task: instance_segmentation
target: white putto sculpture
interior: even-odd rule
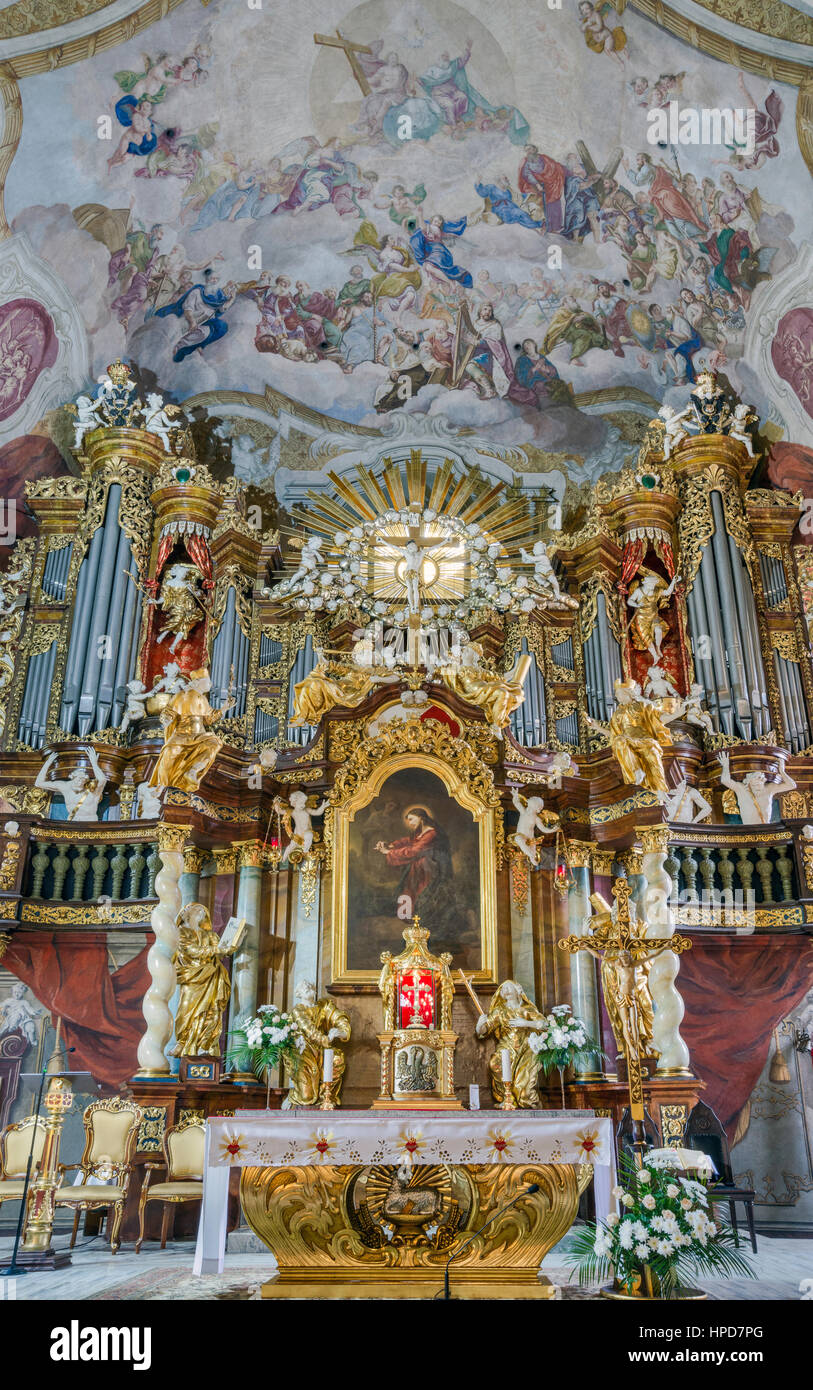
[[[672,406],[665,404],[660,407],[658,414],[663,421],[665,428],[663,447],[663,458],[668,461],[673,449],[690,436],[685,424],[691,413],[690,405],[679,412]]]
[[[764,771],[754,771],[747,773],[742,782],[732,778],[730,771],[730,756],[727,751],[720,751],[721,784],[732,790],[735,795],[741,820],[744,825],[765,824],[771,823],[774,797],[785,791],[795,790],[797,784],[782,771],[778,779],[769,783]]]
[[[274,798],[273,807],[280,815],[290,839],[282,855],[282,863],[286,863],[293,852],[297,851],[306,856],[313,846],[314,834],[312,818],[323,814],[330,804],[326,799],[316,808],[312,809],[308,808],[308,794],[302,790],[295,790],[290,793],[287,803],[279,797]]]
[[[545,542],[540,540],[535,543],[530,553],[521,547],[520,554],[523,562],[534,567],[533,583],[544,598],[548,599],[551,604],[555,606],[577,609],[579,605],[577,600],[563,593],[549,557]]]
[[[524,799],[516,788],[512,788],[512,801],[519,814],[519,819],[513,838],[517,846],[528,859],[533,867],[538,867],[542,840],[536,837],[536,830],[543,835],[555,834],[559,827],[559,818],[551,812],[544,812],[544,799],[536,795]]]
[[[98,817],[98,809],[108,779],[100,767],[95,750],[89,745],[82,745],[89,756],[92,772],[79,765],[69,776],[67,780],[48,778],[48,772],[57,757],[56,752],[50,752],[35,780],[35,787],[53,794],[61,795],[65,802],[69,821],[95,821]]]

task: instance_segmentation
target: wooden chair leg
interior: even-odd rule
[[[81,1212],[81,1208],[77,1206],[75,1210],[71,1240],[70,1241],[70,1249],[74,1248],[77,1236]]]
[[[735,1248],[739,1248],[738,1231],[736,1211],[736,1204],[733,1200],[729,1202],[730,1217],[735,1241]]]
[[[753,1253],[757,1254],[757,1242],[756,1237],[753,1204],[753,1200],[748,1200],[745,1204],[746,1216],[748,1228],[752,1246]]]
[[[135,1248],[135,1253],[140,1253],[144,1237],[145,1218],[146,1206],[145,1193],[143,1193],[139,1203],[139,1233]]]
[[[119,1235],[123,1219],[124,1209],[124,1202],[122,1201],[111,1205],[107,1210],[107,1218],[110,1229],[110,1236],[111,1252],[115,1255],[118,1251],[120,1247],[120,1240]],[[112,1212],[112,1226],[110,1225],[111,1217]]]
[[[160,1248],[165,1250],[170,1217],[174,1212],[174,1205],[168,1202],[164,1202],[163,1207]]]

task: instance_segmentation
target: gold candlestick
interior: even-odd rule
[[[64,1066],[60,1044],[61,1022],[59,1018],[53,1052],[48,1067],[50,1080],[44,1103],[47,1114],[46,1133],[42,1154],[36,1175],[31,1184],[22,1249],[23,1255],[38,1257],[46,1264],[55,1257],[51,1245],[55,1212],[55,1197],[62,1180],[58,1162],[62,1130],[66,1114],[71,1108],[73,1099],[71,1082],[68,1078],[57,1074]],[[69,1263],[70,1256],[66,1257],[59,1262]]]

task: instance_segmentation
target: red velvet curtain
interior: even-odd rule
[[[622,570],[618,588],[624,595],[628,590],[630,581],[639,568],[643,560],[647,543],[644,538],[637,538],[626,542],[622,557]]]
[[[117,1087],[130,1078],[137,1068],[137,1048],[146,1026],[140,1006],[149,984],[146,956],[153,939],[152,932],[140,953],[113,973],[109,971],[106,933],[27,932],[14,935],[3,959],[3,965],[29,987],[41,1003],[63,1021],[64,1045],[77,1048],[71,1059],[74,1069],[88,1069],[96,1080]]]
[[[185,535],[184,539],[186,549],[191,559],[197,566],[207,583],[207,587],[210,587],[213,576],[213,571],[211,555],[207,542],[204,536],[194,533]]]
[[[702,1098],[715,1111],[732,1138],[738,1115],[753,1089],[768,1057],[773,1029],[796,1006],[813,983],[813,939],[805,936],[773,936],[758,934],[746,937],[716,936],[707,939],[694,935],[692,950],[682,955],[677,985],[687,1008],[680,1030],[691,1053],[692,1071],[707,1084]]]
[[[155,574],[156,581],[160,575],[166,561],[173,548],[176,539],[174,533],[168,532],[162,536],[160,541],[156,559]]]

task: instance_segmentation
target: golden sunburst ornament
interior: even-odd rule
[[[380,473],[359,465],[353,479],[329,473],[336,495],[309,491],[309,509],[294,509],[292,516],[309,534],[293,541],[301,546],[300,564],[272,592],[279,604],[302,611],[333,613],[345,605],[362,613],[367,620],[414,625],[419,622],[424,631],[466,622],[476,613],[488,609],[514,614],[556,605],[555,597],[538,583],[539,563],[524,547],[538,545],[539,526],[527,496],[508,496],[505,483],[485,479],[476,468],[462,473],[450,459],[436,467],[415,450],[407,462],[386,461]]]

